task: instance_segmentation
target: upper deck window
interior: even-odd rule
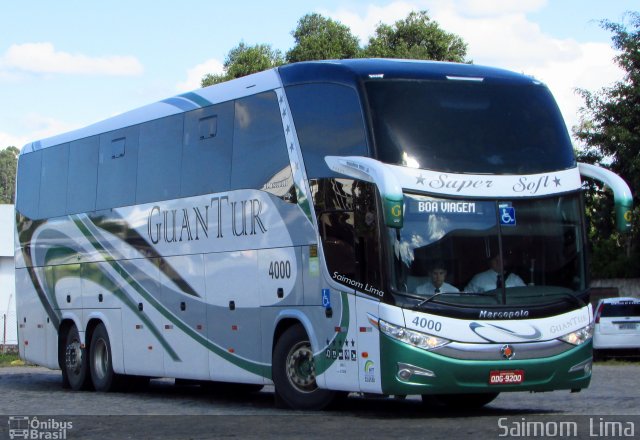
[[[342,85],[326,83],[304,84],[287,87],[287,96],[304,158],[308,178],[339,176],[329,169],[324,160],[326,155],[351,156],[368,156],[368,151],[363,116],[357,93],[355,89]]]
[[[572,168],[575,164],[571,142],[561,115],[551,94],[545,86],[537,84],[499,84],[482,81],[469,81],[385,80],[368,82],[366,86],[376,146],[376,157],[383,162],[425,169],[453,172],[505,174],[529,174]]]

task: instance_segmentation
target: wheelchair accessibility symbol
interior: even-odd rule
[[[516,226],[516,215],[514,207],[499,207],[499,211],[500,223],[501,225],[510,226]]]
[[[325,309],[330,309],[331,307],[330,294],[330,289],[322,289],[322,304]]]

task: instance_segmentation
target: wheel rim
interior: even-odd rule
[[[108,367],[109,363],[109,356],[108,349],[106,343],[104,339],[100,338],[94,342],[93,353],[93,366],[94,372],[98,379],[102,380],[107,374]]]
[[[308,341],[302,341],[293,346],[288,355],[286,365],[287,377],[291,385],[301,392],[308,393],[312,392],[317,389],[315,378],[315,366],[310,345]]]
[[[67,344],[65,352],[65,365],[68,372],[74,375],[79,375],[81,372],[83,363],[82,354],[82,350],[81,345],[79,341],[75,340],[68,344]]]

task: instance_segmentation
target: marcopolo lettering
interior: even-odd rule
[[[529,311],[521,309],[522,310],[506,311],[496,311],[480,310],[479,315],[479,319],[510,319],[525,318],[529,316]]]
[[[150,210],[147,221],[147,233],[150,240],[154,245],[160,242],[170,243],[208,239],[211,229],[216,238],[224,238],[223,232],[230,229],[234,237],[262,234],[266,233],[267,229],[261,217],[263,207],[261,201],[257,199],[250,199],[235,201],[229,200],[228,196],[211,197],[209,205],[175,209],[163,209],[157,205]],[[228,228],[223,227],[229,222]]]

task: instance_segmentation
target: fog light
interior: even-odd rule
[[[403,369],[399,370],[397,375],[400,380],[403,381],[409,381],[412,375],[412,373],[410,370],[406,369]]]
[[[398,379],[404,382],[408,382],[414,375],[418,376],[427,377],[437,377],[433,371],[411,365],[409,364],[399,362],[397,363],[398,369],[397,375]]]
[[[590,374],[592,370],[592,361],[593,360],[589,359],[582,362],[571,367],[568,371],[570,373],[584,371],[585,374]]]

